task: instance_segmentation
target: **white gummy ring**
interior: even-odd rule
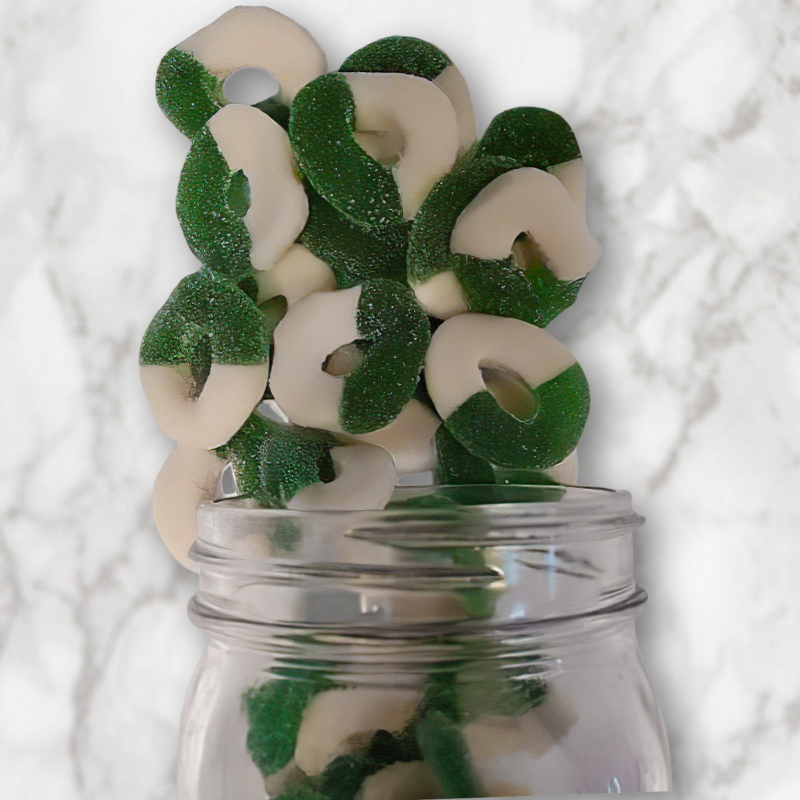
[[[562,462],[544,471],[548,476],[560,484],[567,485],[576,485],[578,480],[579,468],[577,449],[572,451]]]
[[[274,334],[274,361],[269,385],[277,403],[295,425],[315,427],[335,432],[342,432],[339,415],[343,391],[342,378],[326,373],[322,367],[328,355],[344,345],[357,340],[359,336],[356,320],[357,309],[361,294],[361,285],[350,289],[326,293],[311,294],[291,307],[276,328]]]
[[[391,499],[396,483],[396,472],[393,459],[387,450],[371,444],[350,444],[332,448],[331,452],[336,478],[328,483],[317,483],[300,490],[285,504],[288,509],[301,511],[322,510],[336,510],[351,511],[383,509]]]
[[[412,399],[395,420],[388,425],[373,432],[352,437],[356,440],[380,446],[391,454],[398,474],[411,474],[424,472],[436,468],[437,460],[434,439],[437,430],[441,423],[438,417],[422,402]]]
[[[334,274],[328,265],[302,245],[295,244],[268,270],[257,272],[255,277],[258,287],[257,303],[261,303],[274,297],[281,296],[285,297],[288,307],[311,294],[318,292],[328,292],[336,289],[336,282]]]
[[[231,172],[242,170],[248,181],[250,193],[250,206],[243,219],[251,238],[250,261],[255,270],[267,270],[288,250],[304,228],[308,217],[308,200],[301,182],[294,169],[291,144],[285,130],[262,111],[247,105],[231,104],[220,109],[206,124]]]
[[[305,84],[327,71],[326,56],[308,31],[294,21],[274,10],[266,7],[238,6],[225,13],[214,22],[194,34],[177,46],[178,50],[191,53],[210,73],[222,81],[235,71],[244,67],[263,68],[274,76],[280,87],[279,99],[286,105],[290,104],[296,94]]]
[[[188,552],[197,536],[197,508],[202,502],[214,499],[218,491],[221,474],[226,462],[210,451],[178,445],[171,453],[157,476],[153,492],[153,512],[156,526],[163,541],[175,559],[189,570],[197,571],[197,567],[188,557]]]
[[[440,417],[445,420],[471,396],[485,390],[481,368],[482,364],[497,364],[513,369],[533,389],[551,380],[576,363],[576,359],[566,346],[541,329],[519,320],[480,314],[464,313],[453,317],[443,323],[435,332],[425,361],[425,372],[427,389]]]
[[[252,365],[240,365],[212,363],[208,377],[198,397],[191,397],[192,385],[188,365],[172,366],[145,364],[140,366],[141,381],[155,418],[162,430],[181,445],[201,449],[212,449],[224,445],[241,427],[262,399],[269,374],[269,362]]]
[[[521,232],[530,234],[544,254],[548,267],[559,280],[572,281],[586,276],[600,259],[601,248],[588,231],[582,211],[560,180],[548,172],[534,168],[520,168],[503,174],[488,184],[464,210],[458,218],[451,237],[451,250],[455,253],[471,255],[486,260],[504,259],[511,256],[513,244]]]
[[[455,110],[446,95],[433,83],[417,76],[398,73],[343,73],[353,94],[356,110],[356,131],[384,133],[389,143],[382,155],[383,161],[387,158],[389,148],[402,147],[399,159],[393,169],[401,199],[404,217],[409,220],[414,217],[433,186],[452,168],[459,150],[459,130]]]

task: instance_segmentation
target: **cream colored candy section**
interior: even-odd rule
[[[359,800],[428,800],[442,796],[442,788],[431,768],[423,760],[414,762],[396,763],[372,775],[365,780],[360,791]]]
[[[258,286],[257,302],[260,303],[277,296],[284,296],[289,307],[310,294],[335,290],[336,286],[335,276],[329,266],[302,245],[294,244],[270,269],[257,272],[254,277]]]
[[[477,139],[477,124],[468,84],[461,73],[453,64],[443,70],[432,82],[448,97],[455,111],[459,132],[459,155],[463,155]]]
[[[176,366],[140,365],[140,378],[154,416],[162,430],[180,444],[201,449],[210,449],[222,446],[236,433],[263,397],[269,373],[269,363],[253,365],[212,364],[208,377],[199,396],[195,398],[191,396],[191,382],[188,365]]]
[[[156,526],[163,541],[175,559],[189,570],[198,571],[197,567],[188,557],[188,550],[195,541],[197,533],[197,508],[201,502],[214,499],[217,493],[221,475],[226,463],[211,451],[182,446],[178,444],[168,457],[156,479],[153,492],[153,512]]]
[[[412,288],[417,299],[429,315],[441,319],[446,319],[452,316],[468,311],[469,307],[466,300],[461,283],[452,271],[448,270],[439,273],[420,283],[414,284]]]
[[[300,511],[323,510],[379,510],[384,508],[392,497],[396,483],[396,471],[391,455],[383,448],[367,444],[355,444],[332,448],[331,452],[336,478],[328,483],[318,483],[300,490],[286,504],[288,509]]]
[[[412,75],[388,73],[346,73],[345,77],[352,91],[356,108],[356,131],[384,131],[398,141],[402,141],[402,151],[393,172],[400,193],[405,219],[413,218],[432,188],[453,166],[459,149],[459,129],[453,106],[444,93],[429,81]]]
[[[220,110],[206,123],[231,171],[242,170],[248,179],[251,205],[243,218],[252,242],[250,257],[252,266],[257,270],[269,269],[292,245],[304,228],[308,217],[308,200],[301,182],[294,169],[290,142],[285,130],[267,115],[254,107],[240,104],[230,104]]]
[[[532,389],[558,376],[577,361],[571,352],[553,337],[537,327],[519,320],[465,312],[446,320],[434,333],[425,361],[425,374],[428,391],[440,417],[445,419],[470,397],[485,389],[480,368],[482,364],[500,365],[516,371]]]
[[[295,756],[295,760],[299,768],[308,775],[316,775],[322,772],[328,763],[347,749],[348,744],[354,744],[352,737],[361,736],[368,737],[379,729],[394,732],[402,730],[413,715],[421,700],[421,693],[412,689],[384,688],[347,688],[323,692],[315,697],[305,711],[298,734]]]
[[[326,58],[320,47],[307,30],[279,12],[265,7],[239,6],[228,11],[214,22],[197,32],[177,46],[178,50],[189,52],[212,74],[222,80],[241,67],[253,67],[265,69],[275,77],[280,87],[279,100],[288,105],[304,85],[327,71]]]
[[[583,158],[580,157],[575,159],[552,166],[548,171],[560,181],[573,199],[582,213],[585,209],[586,191],[586,174]]]
[[[386,449],[392,455],[398,474],[412,474],[434,469],[437,463],[434,441],[434,436],[441,422],[437,416],[422,402],[412,399],[395,419],[388,425],[370,433],[353,436],[354,440],[374,444]]]
[[[577,449],[572,451],[564,460],[548,469],[544,470],[546,474],[559,483],[569,485],[576,485],[578,480],[579,467]]]
[[[327,356],[341,346],[359,338],[356,322],[356,314],[362,288],[358,286],[346,290],[311,294],[291,307],[276,328],[274,334],[274,360],[270,381],[272,393],[279,406],[294,424],[340,432],[339,411],[343,388],[342,378],[328,374],[322,368]]]
[[[544,254],[547,266],[559,280],[575,280],[588,274],[600,258],[601,248],[588,231],[582,211],[559,179],[548,172],[534,168],[520,168],[503,174],[487,185],[463,211],[456,222],[451,238],[451,250],[456,253],[467,254],[483,259],[504,259],[512,255],[512,246],[520,233],[528,233],[536,242]]]

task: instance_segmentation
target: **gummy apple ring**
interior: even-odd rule
[[[393,281],[376,279],[350,289],[312,294],[292,306],[276,328],[274,336],[274,359],[270,388],[277,403],[294,424],[353,434],[371,433],[389,424],[399,415],[414,393],[430,335],[429,323],[424,313],[407,288]]]
[[[188,552],[197,535],[197,508],[202,502],[215,499],[218,494],[221,475],[226,463],[212,451],[178,445],[171,453],[157,476],[153,492],[153,514],[158,532],[173,557],[186,568],[196,572],[197,568],[188,557]]]
[[[431,81],[447,96],[453,106],[457,118],[459,133],[459,154],[463,154],[474,143],[476,136],[476,121],[468,86],[460,72],[446,54],[430,43],[413,37],[393,36],[376,41],[360,49],[347,58],[340,68],[340,72],[402,73],[414,75]]]
[[[216,111],[226,104],[223,89],[224,80],[239,68],[248,67],[265,69],[275,77],[280,88],[277,98],[280,103],[289,105],[298,91],[307,83],[327,71],[326,59],[318,44],[304,28],[278,12],[264,7],[240,7],[233,8],[168,52],[159,65],[156,82],[157,99],[166,116],[187,136],[193,137]]]
[[[556,177],[541,169],[525,167],[507,172],[491,181],[461,213],[452,231],[450,248],[453,253],[468,255],[485,261],[511,259],[515,244],[521,235],[531,236],[547,268],[560,281],[574,281],[585,277],[599,260],[601,249],[588,230],[582,213],[565,187]]]
[[[219,454],[230,460],[239,492],[254,497],[260,505],[298,510],[366,510],[383,508],[388,502],[396,484],[396,474],[392,458],[386,450],[373,445],[342,443],[327,431],[284,424],[253,414]]]
[[[237,431],[263,397],[269,371],[269,345],[260,311],[241,289],[228,280],[204,269],[183,279],[148,327],[140,351],[140,377],[155,418],[163,430],[180,444],[201,449],[220,447]]]
[[[448,431],[471,453],[500,467],[546,470],[564,460],[575,448],[588,416],[589,392],[585,375],[568,349],[543,330],[519,320],[464,312],[449,319],[435,331],[425,362],[426,385],[431,398]]]
[[[257,270],[269,269],[287,251],[302,231],[308,216],[308,201],[301,182],[294,170],[291,146],[286,132],[272,119],[257,109],[247,105],[231,104],[218,111],[194,138],[182,172],[177,195],[177,213],[188,243],[194,253],[206,266],[235,277],[245,275],[251,266]]]
[[[458,126],[453,106],[441,90],[425,79],[405,74],[346,73],[325,75],[311,82],[298,94],[292,107],[289,131],[300,168],[316,191],[345,216],[364,227],[385,226],[413,218],[433,186],[454,164],[458,149]],[[397,161],[389,171],[360,145],[356,137],[357,131],[384,132],[394,144],[389,150],[400,150]]]

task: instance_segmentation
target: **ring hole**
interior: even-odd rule
[[[516,268],[524,274],[541,271],[543,269],[547,269],[547,259],[545,254],[539,245],[529,233],[523,232],[517,236],[512,246],[512,255]]]
[[[363,340],[357,340],[341,346],[328,355],[325,359],[321,367],[324,372],[335,377],[343,377],[353,372],[360,366],[364,359],[366,342]]]
[[[277,94],[280,88],[276,79],[271,73],[264,69],[256,67],[243,67],[230,74],[223,84],[223,92],[227,102],[254,105],[272,97]]]
[[[394,166],[399,160],[405,145],[405,140],[399,133],[387,131],[371,130],[358,131],[354,131],[354,138],[361,148],[370,156],[384,166]]]
[[[523,423],[533,422],[539,410],[539,402],[537,397],[522,377],[514,370],[504,365],[487,361],[481,361],[479,366],[484,386],[504,411]]]

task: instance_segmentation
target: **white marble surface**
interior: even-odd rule
[[[472,85],[481,125],[510,105],[540,105],[560,111],[573,122],[589,165],[591,226],[605,243],[605,256],[576,303],[552,328],[574,350],[589,376],[595,402],[582,449],[583,482],[630,489],[649,522],[639,540],[640,580],[652,596],[640,628],[643,649],[666,716],[674,754],[675,797],[690,800],[789,800],[800,790],[800,492],[800,294],[798,272],[800,73],[800,5],[783,0],[502,0],[274,0],[316,34],[335,66],[356,47],[392,32],[428,37],[449,52]],[[163,52],[226,9],[225,3],[201,0],[120,4],[99,0],[32,0],[2,4],[0,150],[0,555],[0,771],[3,797],[163,800],[174,797],[174,754],[182,695],[204,642],[184,615],[196,579],[171,562],[154,531],[149,508],[151,483],[170,446],[150,417],[137,378],[137,340],[177,280],[195,268],[173,213],[174,191],[188,144],[160,114],[151,91],[156,67]]]

